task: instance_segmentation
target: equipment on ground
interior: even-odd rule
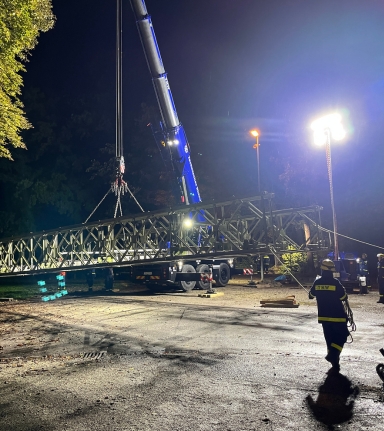
[[[260,300],[261,307],[266,308],[298,308],[300,304],[296,301],[295,295],[290,295],[283,298],[279,298],[269,299]]]
[[[333,251],[327,255],[333,262],[335,266],[334,277],[340,280],[343,285],[348,293],[352,293],[356,292],[363,293],[368,293],[367,284],[367,277],[360,274],[360,259],[356,252],[339,252],[339,260],[333,260]]]

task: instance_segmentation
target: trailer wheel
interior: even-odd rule
[[[196,271],[198,273],[209,273],[210,271],[210,267],[206,264],[201,264],[197,266]],[[196,287],[202,290],[209,289],[210,285],[211,284],[207,281],[205,281],[205,282],[201,280],[196,282]]]
[[[230,279],[230,270],[229,265],[225,263],[221,263],[219,267],[218,275],[216,279],[215,277],[216,282],[216,286],[223,287],[227,285]]]
[[[188,292],[192,290],[196,285],[196,281],[182,281],[180,282],[181,288],[184,292]],[[197,272],[196,271],[194,267],[191,265],[187,264],[182,266],[182,272],[193,273]]]

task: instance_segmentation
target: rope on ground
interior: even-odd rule
[[[295,281],[308,293],[310,292],[300,283],[300,282],[293,274],[290,270],[291,269],[287,268],[287,272],[288,272],[290,276],[292,276]],[[270,250],[273,254],[275,258],[281,265],[286,266],[281,260],[278,256],[276,252],[273,247],[269,246]]]

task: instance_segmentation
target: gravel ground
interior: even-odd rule
[[[197,297],[200,292],[155,294],[119,282],[114,293],[107,294],[99,292],[70,294],[53,302],[27,301],[0,303],[0,429],[6,431],[59,430],[218,430],[311,430],[332,429],[355,430],[382,430],[383,398],[382,384],[375,371],[376,365],[382,358],[378,350],[383,346],[383,306],[377,303],[377,291],[366,295],[350,295],[350,302],[357,326],[353,344],[346,346],[342,354],[342,368],[340,376],[329,375],[321,327],[316,322],[316,303],[308,299],[307,293],[301,286],[283,286],[265,283],[249,288],[246,278],[238,278],[212,298]],[[294,294],[299,308],[262,308],[259,300],[280,298]]]

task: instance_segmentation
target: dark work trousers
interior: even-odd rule
[[[378,280],[379,292],[380,297],[380,301],[384,302],[384,280],[383,278],[379,278]]]
[[[347,339],[349,335],[347,324],[342,322],[322,322],[324,337],[327,345],[328,351],[328,357],[331,363],[335,363],[338,364],[340,354]]]

